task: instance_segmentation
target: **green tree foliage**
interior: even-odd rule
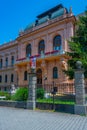
[[[69,61],[68,62],[68,67],[69,65],[68,71],[65,71],[65,73],[71,78],[69,79],[73,79],[74,75],[74,69],[76,68],[75,63],[76,65],[76,61],[80,60],[82,63],[85,70],[85,76],[87,79],[87,11],[85,11],[85,15],[84,16],[80,16],[77,22],[76,23],[76,29],[77,27],[75,34],[71,39],[71,41],[69,41],[69,45],[71,50],[71,52],[67,52],[67,56],[68,55],[71,57]]]
[[[12,97],[12,100],[19,101],[26,101],[28,98],[28,88],[22,87],[24,88],[19,88],[16,92]]]

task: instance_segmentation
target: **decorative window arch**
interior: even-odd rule
[[[45,44],[44,40],[41,40],[39,43],[38,48],[38,52],[39,54],[44,53],[45,53]]]
[[[30,57],[31,55],[31,44],[28,44],[26,47],[26,57]]]
[[[24,74],[24,80],[27,80],[27,71],[25,71]]]
[[[61,48],[61,37],[62,36],[58,35],[54,37],[53,42],[53,50],[60,50]]]
[[[57,67],[54,67],[53,70],[53,79],[57,79],[58,77],[58,71]]]

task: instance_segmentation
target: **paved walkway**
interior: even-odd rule
[[[38,111],[34,111],[23,109],[8,108],[4,107],[0,107],[0,130],[87,130],[87,117],[75,115],[60,113]]]

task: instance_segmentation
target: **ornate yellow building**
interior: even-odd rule
[[[45,82],[44,81],[48,84],[52,83],[54,81],[55,83],[68,82],[68,77],[64,74],[63,69],[67,69],[67,62],[68,58],[64,52],[69,51],[68,40],[74,35],[75,25],[75,17],[73,14],[71,8],[69,11],[64,7],[61,4],[37,16],[37,20],[33,23],[28,25],[25,29],[24,31],[20,32],[20,33],[16,40],[11,43],[7,43],[6,45],[2,45],[0,48],[0,88],[6,90],[7,86],[11,86],[12,83],[16,86],[24,86],[28,85],[28,74],[30,71],[30,66],[31,60],[36,59],[37,84],[42,84]],[[15,65],[11,66],[9,66],[13,63]],[[6,74],[7,76],[7,83],[6,80]]]

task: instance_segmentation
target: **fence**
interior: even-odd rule
[[[36,95],[37,93],[36,97],[36,101],[40,103],[48,103],[53,104],[53,106],[56,104],[75,104],[75,94],[74,83],[66,83],[56,84],[52,83],[54,84],[48,84],[40,85],[40,84],[38,85],[37,83],[36,88]]]

